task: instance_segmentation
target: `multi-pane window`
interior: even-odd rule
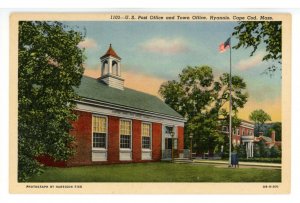
[[[246,135],[245,134],[245,132],[243,128],[242,130],[242,136]]]
[[[125,148],[130,149],[131,147],[131,121],[129,120],[120,120],[120,148]]]
[[[237,135],[240,135],[240,132],[238,127],[236,130],[237,131]]]
[[[151,124],[146,123],[142,123],[142,148],[145,149],[151,149]]]
[[[107,121],[106,117],[95,116],[94,115],[92,119],[93,121],[93,148],[106,148],[106,137]]]

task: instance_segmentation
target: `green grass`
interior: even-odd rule
[[[169,163],[159,162],[157,163],[119,164],[111,165],[86,166],[82,167],[60,168],[56,168],[52,167],[46,168],[43,174],[31,178],[28,182],[281,182],[281,170],[275,169],[241,168],[235,168],[237,169],[222,167],[216,167],[212,165],[175,164]]]

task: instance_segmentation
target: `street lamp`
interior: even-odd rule
[[[190,141],[190,158],[192,161],[192,145],[193,133],[190,133],[190,137],[189,135]]]

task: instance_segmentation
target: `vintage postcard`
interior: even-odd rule
[[[249,13],[115,13],[12,13],[10,20],[10,193],[90,193],[188,194],[274,194],[290,192],[291,100],[291,18],[289,14]]]

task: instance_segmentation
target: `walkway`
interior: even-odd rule
[[[279,163],[271,163],[253,162],[239,162],[239,166],[243,166],[258,167],[258,168],[265,167],[277,169],[281,169],[281,164]],[[228,161],[220,160],[210,160],[200,159],[197,159],[193,160],[193,163],[202,164],[215,164],[228,165]]]

